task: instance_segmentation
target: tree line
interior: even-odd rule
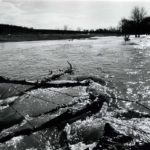
[[[5,34],[9,35],[14,34],[95,34],[114,35],[124,35],[125,37],[129,37],[129,35],[135,35],[135,37],[140,37],[141,34],[150,34],[150,16],[147,16],[147,13],[145,9],[144,8],[134,7],[131,13],[131,15],[129,19],[124,18],[120,20],[119,26],[118,28],[114,28],[104,29],[101,28],[93,30],[69,30],[65,28],[64,30],[59,30],[41,29],[37,29],[20,26],[5,24],[0,24],[0,34]]]
[[[140,37],[141,34],[150,34],[150,16],[147,16],[147,14],[146,10],[142,7],[143,8],[135,7],[134,7],[131,13],[131,15],[129,19],[123,18],[120,22],[120,32],[126,36],[124,37],[131,35],[131,34],[136,36],[134,37]]]
[[[31,28],[20,26],[5,24],[0,24],[0,34],[54,34],[52,33],[59,34],[71,34],[80,33],[80,31],[66,30],[55,30],[41,29],[37,29]]]
[[[115,33],[119,34],[120,33],[119,29],[112,28],[106,29],[102,29],[100,28],[101,29],[89,30],[64,30],[66,29],[62,30],[58,30],[42,29],[37,29],[31,28],[20,26],[5,24],[0,24],[0,34],[117,34]]]

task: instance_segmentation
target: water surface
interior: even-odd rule
[[[16,42],[0,43],[0,75],[9,77],[17,79],[26,79],[35,80],[40,79],[48,74],[49,70],[58,71],[59,69],[63,69],[67,67],[67,60],[71,63],[75,69],[75,74],[71,76],[88,75],[93,75],[103,79],[108,82],[109,88],[119,97],[126,98],[130,100],[137,100],[146,106],[150,107],[149,99],[150,97],[150,46],[149,37],[144,36],[140,38],[136,38],[132,37],[130,42],[125,43],[122,37],[109,36],[111,37],[99,37],[91,39],[77,40],[68,40],[40,41]],[[23,113],[32,113],[32,110],[35,114],[39,110],[43,110],[48,109],[52,105],[47,105],[44,103],[38,101],[38,105],[36,106],[37,100],[32,99],[32,102],[29,98],[24,104],[22,99],[17,105],[18,109],[25,108]],[[87,127],[84,133],[87,133],[87,128],[93,126],[92,122],[95,121],[94,130],[99,130],[99,126],[101,121],[100,118],[94,120],[90,118],[90,119],[84,122],[75,122],[72,126],[77,132],[81,128]],[[64,97],[61,99],[62,95],[52,94],[47,90],[38,90],[33,93],[36,94],[41,95],[42,92],[46,99],[52,98],[61,103],[70,101],[70,98]],[[142,107],[132,103],[123,102],[119,103],[126,109],[132,109],[143,112],[150,112]],[[130,126],[136,123],[138,127],[140,125],[146,128],[150,124],[150,120],[136,120],[132,119],[128,122],[124,121]],[[64,88],[63,91],[74,94],[77,92],[81,96],[86,91],[81,88],[77,89],[74,88],[69,90]],[[33,146],[29,140],[33,140],[32,142],[36,146],[36,142],[31,136],[29,139],[25,137],[24,139],[24,143],[29,143],[23,147],[28,147]],[[48,134],[48,138],[53,132],[46,130],[44,133]],[[29,109],[33,105],[39,109]],[[49,141],[55,142],[56,146],[57,139]],[[28,102],[28,105],[25,103]],[[60,102],[60,98],[62,101]],[[121,130],[125,130],[124,128]]]

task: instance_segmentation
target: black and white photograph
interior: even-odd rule
[[[0,0],[0,150],[150,150],[150,0]]]

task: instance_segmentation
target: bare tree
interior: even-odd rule
[[[122,33],[123,35],[124,33],[124,38],[125,42],[130,40],[129,37],[130,33],[131,35],[132,25],[132,21],[130,20],[128,20],[124,18],[123,17],[119,23],[119,29]]]
[[[67,31],[68,30],[68,26],[66,25],[64,25],[64,31]]]
[[[134,7],[131,13],[131,19],[134,21],[135,25],[135,31],[136,29],[135,36],[138,37],[136,36],[140,37],[140,25],[144,18],[145,18],[146,14],[147,14],[145,9],[142,7],[143,8],[135,7]]]
[[[135,7],[134,7],[131,13],[131,19],[137,23],[139,23],[143,20],[146,15],[147,14],[145,9],[142,7],[143,8]]]
[[[77,27],[77,31],[81,31],[81,28],[79,27]]]

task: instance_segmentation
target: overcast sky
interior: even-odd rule
[[[21,25],[31,27],[37,28],[58,29],[63,29],[64,25],[66,25],[72,29],[76,29],[79,27],[82,29],[90,29],[103,28],[113,26],[117,26],[119,21],[122,17],[126,17],[126,18],[130,17],[131,10],[135,6],[145,7],[147,11],[148,15],[150,15],[150,1],[146,0],[138,0],[140,1],[132,0],[104,0],[106,1],[98,0],[0,0],[0,23],[5,23],[17,25]]]

